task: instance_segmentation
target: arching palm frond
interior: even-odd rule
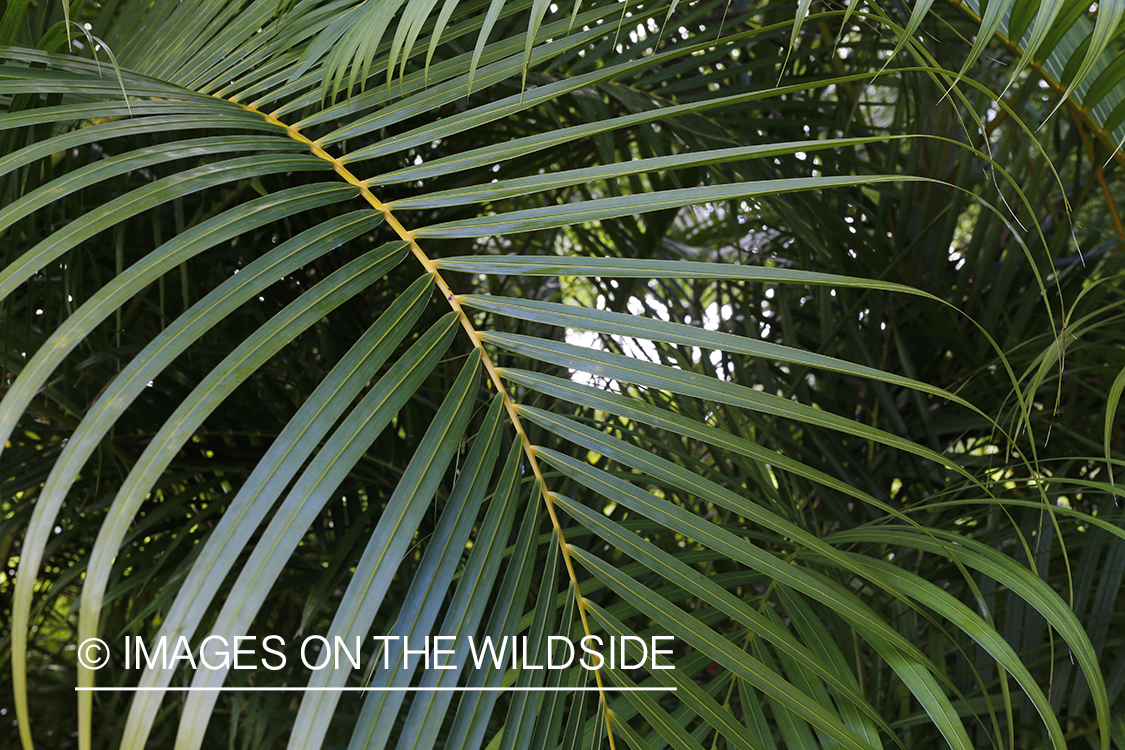
[[[545,2],[125,0],[100,6],[11,3],[0,19],[0,165],[4,363],[0,583],[9,594],[10,703],[23,747],[58,740],[81,747],[513,748],[1042,747],[1062,748],[1079,735],[1108,750],[1121,709],[1125,656],[1116,633],[1125,541],[1111,468],[1120,458],[1122,226],[1114,203],[1125,112],[1119,0],[1090,8],[1063,2],[918,3],[911,9],[852,4]],[[515,660],[477,663],[466,639],[517,637],[533,661],[560,657],[558,638],[665,638],[672,655],[645,667],[518,669]],[[223,643],[285,644],[250,671],[224,660]],[[173,663],[123,661],[126,637],[171,644]],[[458,645],[441,671],[404,647],[438,635]],[[79,662],[73,648],[103,638],[113,656],[100,672]],[[361,662],[299,648],[311,636],[359,647]]]

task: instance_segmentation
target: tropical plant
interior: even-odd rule
[[[1117,408],[1125,384],[1120,153],[1125,134],[1125,1],[920,0],[915,6],[818,2],[462,0],[114,0],[66,3],[9,0],[0,19],[3,400],[0,411],[1,742],[25,747],[674,748],[1049,748],[1125,746],[1124,523],[1113,481],[1125,455]],[[425,669],[388,636],[522,636],[540,661],[551,636],[671,636],[671,669],[474,669],[460,647],[452,670]],[[206,637],[284,638],[285,667],[248,670],[125,665],[123,639],[183,638],[197,654]],[[365,643],[362,667],[308,670],[291,646],[310,634]],[[96,673],[81,662],[75,646],[97,636],[115,655]]]

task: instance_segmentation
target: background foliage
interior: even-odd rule
[[[1125,53],[1118,30],[1125,4],[1011,0],[901,4],[814,2],[585,2],[436,0],[174,0],[54,3],[9,0],[0,18],[0,194],[2,383],[0,478],[0,744],[51,747],[632,747],[636,748],[1125,747],[1121,592],[1125,532],[1113,478],[1125,455],[1118,405],[1125,381],[1119,143],[1125,136]],[[285,670],[213,674],[78,668],[73,647],[86,637],[242,635],[527,634],[672,634],[675,671],[600,671],[605,686],[676,686],[676,693],[183,693],[74,692],[74,686],[386,686],[596,685],[586,672],[305,671],[293,653]]]

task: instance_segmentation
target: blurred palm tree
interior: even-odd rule
[[[1117,408],[1125,382],[1120,144],[1125,138],[1125,48],[1118,33],[1125,2],[800,3],[414,0],[118,0],[65,4],[9,0],[0,18],[2,383],[0,483],[0,738],[22,747],[455,748],[1052,748],[1125,746],[1122,582],[1125,536],[1114,480],[1125,454]],[[520,635],[542,662],[551,636],[671,636],[671,669],[474,669],[463,639]],[[285,667],[247,670],[125,665],[124,638],[183,638],[195,654],[208,636],[270,636],[284,639]],[[364,642],[361,668],[306,669],[297,646],[309,634]],[[425,670],[384,636],[459,638],[454,671]],[[114,654],[98,672],[79,663],[76,646],[98,636]]]

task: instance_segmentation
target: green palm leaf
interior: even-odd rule
[[[1119,607],[1125,544],[1113,470],[1121,458],[1122,289],[1119,144],[1125,139],[1124,3],[926,0],[909,7],[823,3],[531,1],[122,0],[102,5],[11,2],[0,18],[0,359],[0,590],[5,591],[0,714],[15,717],[0,743],[64,747],[522,748],[1065,747],[1072,739],[1108,750],[1125,685]],[[560,637],[663,638],[673,643],[667,665],[536,668],[469,657],[468,639],[515,639],[541,660]],[[272,634],[287,642],[283,665],[255,670],[122,661],[123,638],[173,639],[214,661],[219,642]],[[358,644],[365,661],[307,670],[292,650],[308,635]],[[388,636],[453,638],[452,670],[428,669]],[[79,660],[86,638],[104,639],[115,657],[99,672]]]

